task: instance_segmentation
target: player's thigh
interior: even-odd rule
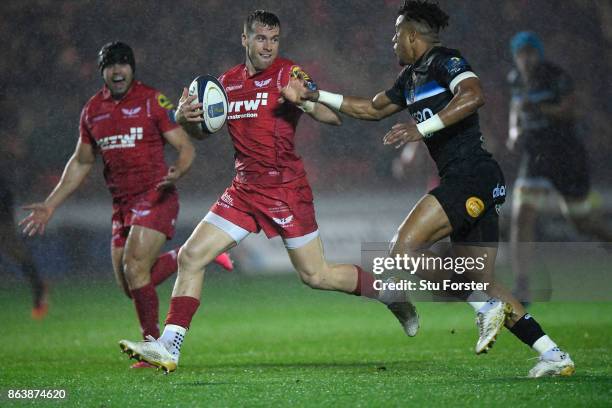
[[[183,266],[193,266],[202,267],[213,261],[218,255],[228,250],[236,245],[236,241],[226,232],[219,227],[203,220],[196,227],[179,252],[179,263]]]
[[[300,276],[317,274],[316,273],[324,270],[328,266],[324,257],[323,245],[320,236],[318,236],[299,248],[286,249],[293,266]]]
[[[123,271],[123,262],[124,246],[119,246],[111,245],[111,258],[114,275],[117,283],[128,297],[131,297],[130,290]]]
[[[124,268],[134,266],[136,263],[138,268],[142,268],[149,270],[159,255],[161,249],[166,241],[166,235],[159,231],[139,225],[133,225],[130,229],[126,242],[123,258],[123,262]]]
[[[452,231],[452,227],[448,217],[444,210],[438,201],[433,195],[427,194],[419,201],[405,219],[399,228],[397,234],[393,247],[392,253],[416,250],[427,247],[436,242],[450,235]]]

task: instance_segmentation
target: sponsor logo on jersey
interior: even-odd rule
[[[481,215],[481,214],[485,207],[483,202],[480,198],[473,196],[466,200],[465,206],[467,212],[471,217],[476,218]]]
[[[272,79],[273,78],[269,78],[269,79],[261,81],[254,81],[255,86],[259,88],[265,87],[269,85],[271,83]]]
[[[221,195],[220,200],[225,202],[230,205],[233,205],[233,199],[229,194],[228,192],[224,192],[222,196]]]
[[[506,186],[497,184],[495,188],[493,189],[492,194],[493,198],[505,197],[506,195]]]
[[[96,141],[99,148],[104,151],[105,150],[127,148],[132,148],[136,146],[136,141],[143,139],[143,127],[130,127],[130,134],[124,134],[114,135],[102,138]]]
[[[122,108],[121,110],[125,118],[132,118],[138,116],[142,108],[141,107],[138,107],[130,109],[126,108]]]
[[[242,89],[243,88],[243,84],[239,84],[235,85],[232,85],[225,87],[226,92],[229,92]]]
[[[151,212],[151,210],[145,210],[131,209],[131,211],[134,215],[135,218],[145,217],[149,215]]]
[[[289,216],[284,218],[280,218],[272,217],[273,221],[279,225],[283,226],[284,227],[288,226],[293,220],[294,216],[293,215],[289,215]]]
[[[168,98],[164,95],[160,93],[157,97],[157,101],[160,107],[161,107],[167,110],[170,110],[174,108],[174,106]]]
[[[229,113],[234,115],[229,115],[227,119],[257,118],[258,116],[257,111],[260,106],[266,106],[268,101],[268,93],[257,93],[255,99],[248,100],[234,101],[230,102],[229,109]]]

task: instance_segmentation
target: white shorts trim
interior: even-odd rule
[[[293,238],[289,238],[283,239],[284,244],[287,249],[297,249],[304,246],[311,241],[319,236],[319,231],[315,230],[314,232],[298,237]]]
[[[238,244],[242,240],[248,236],[250,232],[243,228],[220,216],[210,211],[209,211],[202,220],[213,225],[217,227],[226,233]]]
[[[470,71],[466,71],[458,75],[450,82],[449,87],[450,91],[454,94],[455,94],[455,89],[458,84],[462,81],[469,78],[478,78],[478,77],[474,72]]]

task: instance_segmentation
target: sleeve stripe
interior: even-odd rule
[[[455,89],[458,84],[465,79],[472,78],[478,78],[476,74],[475,74],[471,71],[466,71],[456,76],[450,83],[449,88],[454,95],[455,93]]]

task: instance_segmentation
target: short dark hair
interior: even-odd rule
[[[280,21],[278,17],[273,13],[263,10],[256,10],[249,14],[244,23],[244,31],[247,33],[252,33],[254,24],[258,23],[264,26],[272,28],[277,27],[280,29]]]
[[[427,24],[435,33],[439,33],[441,29],[445,28],[448,24],[449,17],[439,6],[437,2],[433,3],[421,0],[405,0],[403,4],[398,11],[398,15],[404,15],[405,20],[409,20]]]

